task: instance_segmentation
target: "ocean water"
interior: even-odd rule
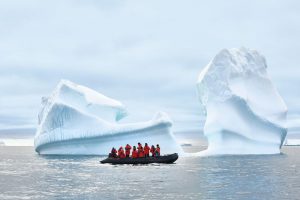
[[[174,164],[169,165],[163,164],[154,164],[141,166],[125,165],[120,166],[98,163],[101,157],[77,156],[39,156],[34,152],[32,147],[0,147],[0,199],[132,199],[203,199],[300,199],[300,147],[284,147],[282,155],[260,156],[240,156],[208,157],[204,158],[194,157],[181,158]]]

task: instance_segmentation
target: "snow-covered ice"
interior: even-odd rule
[[[287,146],[300,146],[300,139],[286,139],[284,145]]]
[[[267,73],[267,66],[265,58],[257,51],[244,48],[226,50],[225,49],[218,53],[215,57],[201,72],[198,78],[197,84],[198,96],[206,116],[206,121],[204,127],[204,134],[208,140],[208,149],[199,153],[203,155],[236,154],[275,154],[279,153],[287,132],[286,123],[287,108],[283,100],[274,86]]]
[[[92,155],[104,155],[108,153],[113,146],[117,148],[128,143],[134,145],[138,142],[152,144],[160,144],[163,153],[173,153],[175,152],[182,153],[181,147],[177,144],[171,131],[172,122],[168,116],[162,112],[158,112],[151,120],[144,122],[123,124],[116,122],[126,116],[127,112],[124,106],[121,102],[105,96],[91,89],[71,82],[66,80],[62,80],[50,96],[46,98],[42,98],[42,107],[39,113],[38,118],[39,125],[34,140],[34,145],[37,152],[41,154],[69,154]]]

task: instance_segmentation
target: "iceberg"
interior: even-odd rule
[[[5,146],[5,142],[1,141],[0,142],[0,146]]]
[[[109,153],[112,147],[118,148],[127,144],[136,145],[138,142],[152,144],[160,144],[163,153],[172,153],[176,152],[181,153],[182,151],[180,147],[176,142],[171,130],[172,122],[166,113],[159,112],[150,120],[145,122],[121,124],[117,122],[127,115],[126,109],[122,103],[114,99],[105,96],[91,89],[63,79],[57,86],[49,97],[42,97],[42,106],[38,116],[38,126],[34,141],[35,150],[40,154],[86,155],[105,155]]]
[[[278,154],[287,134],[286,122],[287,110],[286,105],[276,89],[267,73],[267,66],[265,58],[261,54],[254,50],[243,48],[235,49],[225,49],[219,52],[215,57],[201,72],[198,77],[197,86],[198,96],[201,104],[206,116],[206,120],[204,126],[204,134],[207,138],[208,142],[208,149],[198,154],[202,155],[242,154]]]
[[[286,139],[285,143],[283,144],[286,146],[300,146],[300,139]]]

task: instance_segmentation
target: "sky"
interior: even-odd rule
[[[106,1],[86,0],[40,1],[30,0],[26,1],[4,0],[0,2],[0,130],[30,129],[36,127],[41,97],[49,95],[61,79],[67,79],[91,88],[120,101],[127,107],[129,115],[125,121],[142,121],[151,119],[155,112],[161,110],[167,112],[174,121],[174,131],[201,129],[205,118],[197,98],[196,87],[197,76],[200,72],[219,51],[225,48],[245,47],[257,50],[266,57],[269,74],[289,108],[289,123],[296,131],[300,121],[299,80],[300,46],[300,1],[257,0],[249,1],[238,0],[184,1],[133,1],[119,0]]]

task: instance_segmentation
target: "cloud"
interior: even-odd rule
[[[149,119],[155,110],[167,110],[176,123],[175,128],[199,129],[203,123],[203,117],[200,112],[195,90],[195,83],[199,72],[220,49],[244,46],[257,49],[266,56],[269,67],[269,72],[275,83],[284,94],[284,97],[293,110],[300,107],[295,100],[296,83],[299,76],[298,64],[300,47],[299,43],[300,27],[295,25],[300,23],[299,3],[295,1],[274,2],[257,0],[246,3],[236,0],[222,2],[213,0],[208,2],[196,1],[94,1],[32,1],[0,1],[0,113],[2,117],[1,126],[13,125],[20,126],[24,123],[34,126],[41,96],[48,95],[61,78],[69,79],[97,90],[104,94],[123,101],[128,107],[131,114],[127,120],[140,120]],[[17,116],[25,120],[14,120],[12,116]],[[285,88],[290,88],[289,93]]]

